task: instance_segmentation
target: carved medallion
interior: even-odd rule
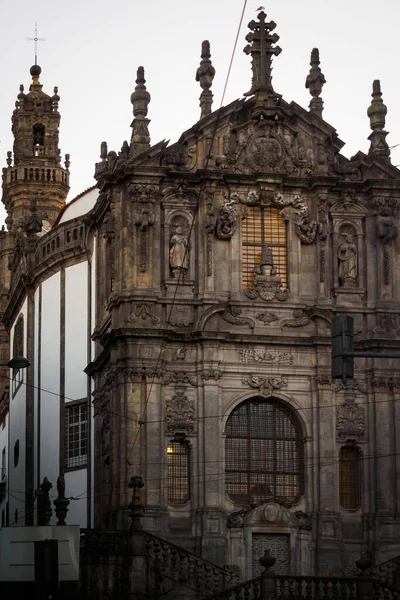
[[[194,428],[194,415],[195,413],[194,400],[188,398],[185,394],[186,388],[183,386],[177,386],[175,389],[175,393],[171,398],[166,400],[166,415],[165,419],[168,431],[174,431],[178,430],[192,432]]]
[[[264,132],[259,132],[249,138],[246,150],[246,158],[249,165],[254,171],[278,172],[283,159],[283,151],[281,142],[274,136],[265,134]]]
[[[343,405],[337,408],[336,423],[337,436],[340,440],[344,440],[350,438],[362,439],[364,436],[366,426],[365,419],[365,413],[364,409],[355,403],[354,397],[347,397]]]

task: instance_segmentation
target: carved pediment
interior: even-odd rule
[[[310,517],[301,510],[296,510],[292,507],[271,497],[264,500],[252,506],[241,509],[232,513],[228,516],[228,526],[232,528],[238,527],[260,525],[273,525],[281,527],[290,527],[307,530],[311,529]]]

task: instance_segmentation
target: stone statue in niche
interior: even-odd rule
[[[174,277],[179,277],[179,273],[185,274],[189,267],[190,252],[189,241],[187,236],[183,232],[182,227],[177,226],[173,235],[171,236],[169,258],[170,256],[170,266]]]
[[[342,287],[354,287],[357,276],[357,247],[353,242],[351,234],[345,234],[345,241],[338,247],[339,271],[339,282]]]

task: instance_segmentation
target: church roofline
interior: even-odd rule
[[[86,189],[80,193],[64,206],[58,215],[54,223],[53,228],[57,226],[59,223],[62,217],[69,207],[80,199],[86,194],[91,191],[93,191],[96,187],[96,185],[92,185],[92,186]]]

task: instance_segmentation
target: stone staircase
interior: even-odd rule
[[[220,593],[235,582],[234,574],[173,544],[149,532],[137,531],[82,530],[81,539],[80,580],[80,598],[87,600],[105,600],[129,598],[153,600],[160,598],[167,600],[204,599]]]
[[[275,560],[267,551],[259,562],[264,568],[262,575],[251,580],[238,584],[215,595],[211,596],[210,600],[398,600],[399,596],[398,589],[375,577],[368,570],[371,562],[365,558],[357,561],[359,573],[358,577],[316,577],[275,575],[272,570]]]
[[[143,532],[146,564],[148,569],[153,576],[148,578],[152,588],[150,591],[156,598],[161,597],[166,599],[191,598],[205,598],[215,595],[232,585],[233,575],[228,571],[183,549],[165,540],[147,532]]]

